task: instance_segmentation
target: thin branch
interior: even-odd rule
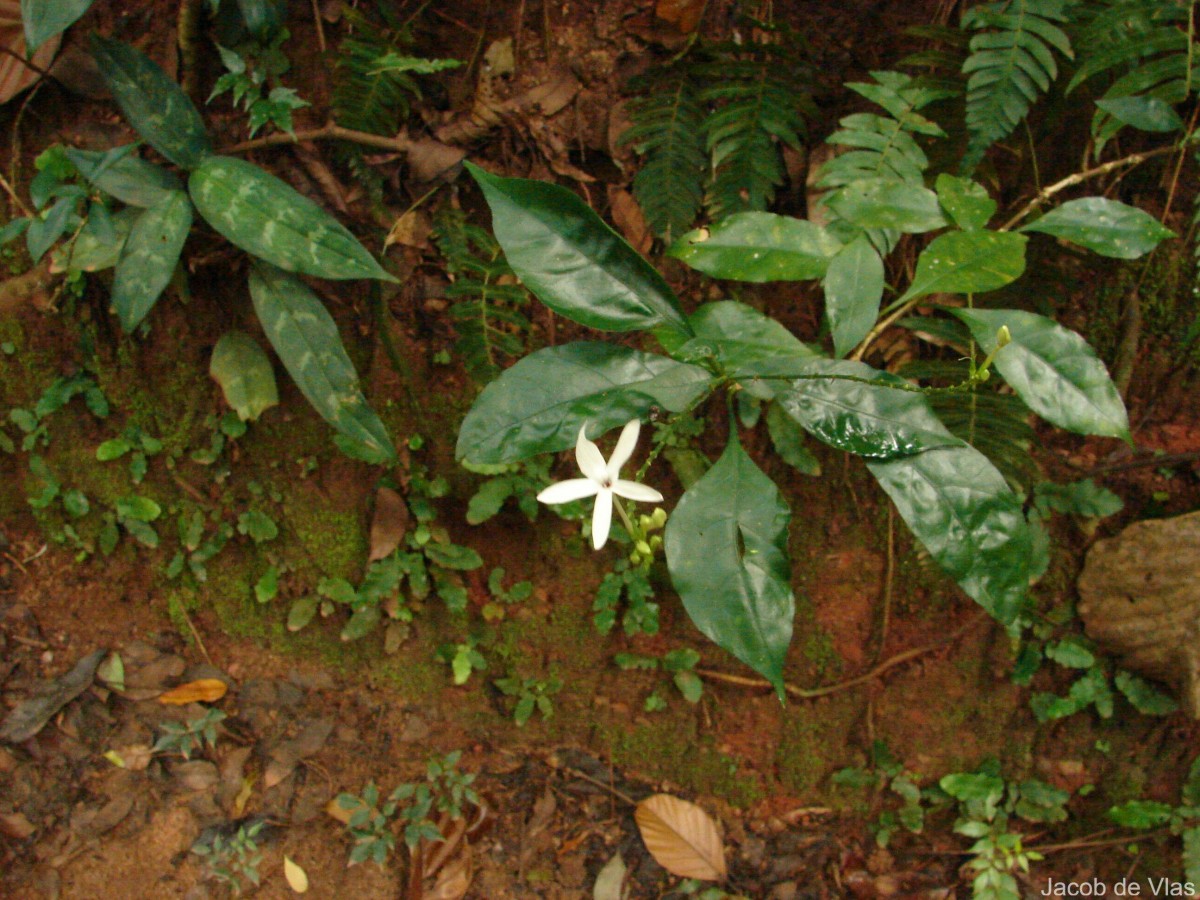
[[[299,131],[293,134],[277,133],[235,144],[222,148],[221,152],[225,154],[245,153],[257,149],[273,146],[292,145],[304,142],[328,140],[343,140],[394,152],[408,152],[414,143],[403,132],[393,137],[383,136],[346,128],[331,122],[319,128]]]
[[[798,699],[814,699],[842,691],[873,680],[892,668],[939,649],[954,641],[986,619],[986,614],[981,614],[940,640],[928,645],[908,650],[891,657],[863,674],[836,684],[815,688],[803,688],[785,683],[784,687],[787,694]],[[772,683],[763,679],[734,675],[707,669],[695,669],[696,674],[710,680],[750,688],[771,689]]]

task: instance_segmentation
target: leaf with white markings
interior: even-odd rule
[[[840,242],[823,228],[809,221],[763,212],[746,212],[730,216],[708,228],[695,230],[681,236],[669,250],[667,254],[679,259],[691,267],[713,277],[759,283],[775,281],[795,281],[819,278],[824,275],[830,260],[841,246]]]
[[[183,189],[183,185],[173,173],[133,155],[134,145],[126,145],[106,152],[90,151],[67,147],[66,155],[86,179],[96,187],[128,205],[146,208],[156,205],[172,193]]]
[[[81,17],[92,6],[93,0],[21,0],[21,18],[23,22],[26,46],[31,53],[48,40],[64,31]]]
[[[212,147],[199,112],[179,86],[166,75],[160,67],[134,48],[119,41],[94,34],[92,38],[93,56],[109,88],[128,121],[147,142],[172,162],[186,169],[193,169],[211,153]]]
[[[998,289],[1017,279],[1025,270],[1026,236],[1007,232],[975,230],[945,233],[935,238],[920,254],[915,275],[909,289],[901,299],[906,301],[937,292],[952,293],[984,292]]]
[[[200,213],[213,228],[240,248],[284,270],[331,279],[371,278],[388,281],[395,281],[353,235],[315,202],[301,195],[284,182],[250,163],[230,157],[209,156],[190,174],[188,186],[192,199]]]
[[[258,263],[250,273],[250,291],[255,310],[272,345],[298,387],[321,416],[342,434],[388,459],[394,458],[395,450],[386,428],[367,403],[361,392],[356,372],[344,349],[335,323],[324,306],[302,282],[287,273]]]
[[[1106,257],[1121,259],[1137,259],[1154,249],[1161,241],[1175,236],[1174,232],[1160,224],[1157,219],[1141,209],[1102,197],[1090,197],[1069,201],[1025,226],[1020,230],[1046,233],[1082,246]]]
[[[171,280],[192,223],[192,207],[187,195],[180,191],[173,191],[154,206],[143,211],[133,223],[116,266],[111,302],[126,333],[130,333],[140,324]]]
[[[265,352],[251,336],[239,331],[231,331],[221,336],[213,350],[210,363],[210,375],[221,387],[227,403],[242,421],[255,420],[267,409],[278,404],[279,400],[273,368]]]

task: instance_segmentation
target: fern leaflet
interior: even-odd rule
[[[807,86],[812,76],[795,55],[778,43],[756,43],[718,48],[718,60],[706,69],[712,84],[701,93],[704,100],[715,107],[704,123],[707,149],[711,156],[712,178],[704,203],[714,221],[737,212],[765,210],[773,200],[776,189],[785,179],[780,144],[800,150],[807,130],[805,116],[816,113]]]
[[[971,8],[963,16],[962,27],[976,31],[969,44],[971,53],[963,67],[963,73],[968,75],[966,113],[966,123],[970,138],[961,167],[965,175],[974,170],[989,147],[1008,136],[1021,122],[1040,93],[1045,93],[1057,77],[1058,71],[1052,48],[1068,58],[1074,58],[1069,37],[1056,23],[1066,22],[1066,0],[1003,0]]]
[[[498,244],[486,229],[467,224],[462,210],[444,208],[436,214],[433,237],[445,259],[453,281],[446,290],[446,298],[459,300],[449,310],[459,337],[454,347],[469,374],[480,383],[489,382],[499,374],[501,358],[519,356],[526,351],[525,338],[531,323],[517,308],[528,305],[529,296],[508,265]]]
[[[678,66],[649,73],[631,82],[631,87],[647,93],[630,101],[627,109],[633,125],[621,135],[620,143],[633,142],[637,153],[645,158],[633,181],[633,192],[652,231],[668,244],[690,227],[701,207],[706,160],[703,139],[704,112],[693,80],[684,66]]]
[[[1100,101],[1091,126],[1097,153],[1127,123],[1146,130],[1165,131],[1180,127],[1183,123],[1171,107],[1186,99],[1197,79],[1195,71],[1198,47],[1188,35],[1192,27],[1187,7],[1167,0],[1153,2],[1122,0],[1097,11],[1086,24],[1080,44],[1090,49],[1068,86],[1068,93],[1086,81],[1101,75],[1114,76]]]

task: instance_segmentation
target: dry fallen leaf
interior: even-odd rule
[[[722,880],[727,872],[722,841],[714,821],[706,812],[696,805],[670,795],[658,794],[648,798],[639,803],[635,812],[635,818],[646,847],[656,861],[670,873],[681,877],[705,880]]]
[[[175,705],[184,705],[195,702],[206,702],[210,703],[220,699],[226,694],[228,687],[225,682],[219,679],[199,679],[179,686],[162,694],[157,698],[159,703]]]
[[[598,874],[593,887],[593,900],[623,900],[624,896],[623,887],[627,872],[627,868],[620,853],[618,851],[604,866]]]
[[[345,808],[339,804],[336,797],[328,802],[324,808],[328,815],[344,825],[348,825],[354,810]]]
[[[699,24],[705,8],[705,0],[657,0],[655,12],[658,18],[676,25],[681,33],[687,34],[695,31]]]
[[[288,884],[294,892],[301,894],[307,892],[309,885],[308,877],[304,869],[285,855],[284,858],[284,874]]]
[[[432,224],[428,216],[417,209],[409,209],[394,221],[384,242],[384,250],[396,243],[420,249],[428,248]]]
[[[460,853],[440,870],[432,890],[424,895],[427,900],[459,900],[466,895],[472,881],[472,852],[470,843],[464,842]]]
[[[1,0],[0,5],[0,43],[6,50],[0,57],[0,104],[5,103],[40,79],[41,73],[23,63],[27,53],[21,16],[21,5],[19,0]],[[61,42],[61,35],[55,35],[38,48],[33,58],[34,65],[41,71],[48,70]]]
[[[375,501],[375,508],[370,531],[370,540],[369,561],[373,562],[389,556],[399,545],[406,533],[409,520],[409,511],[403,498],[394,490],[381,486],[377,491]]]

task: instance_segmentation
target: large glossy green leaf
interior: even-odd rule
[[[792,381],[776,395],[780,408],[812,435],[838,449],[864,456],[884,459],[911,454],[931,448],[954,446],[963,443],[947,430],[933,412],[925,394],[907,389],[912,385],[897,376],[877,370],[860,362],[812,358],[797,367],[796,374],[810,376]]]
[[[659,273],[574,193],[557,185],[532,180],[499,177],[467,162],[467,169],[480,186],[492,212],[494,233],[512,269],[538,298],[556,312],[589,327],[618,332],[648,329],[663,324],[690,336],[690,329],[673,291]]]
[[[141,322],[170,282],[192,223],[192,205],[183,191],[173,191],[155,205],[141,212],[134,221],[117,262],[111,296],[112,305],[124,330],[130,334]]]
[[[1163,240],[1175,236],[1174,232],[1166,228],[1147,212],[1120,202],[1101,197],[1088,197],[1067,202],[1025,226],[1021,230],[1045,233],[1078,244],[1103,256],[1121,259],[1136,259],[1151,251]]]
[[[212,350],[209,373],[221,388],[226,401],[242,421],[255,420],[267,409],[279,403],[276,381],[271,362],[256,340],[244,332],[231,331],[222,336]]]
[[[827,196],[823,202],[839,216],[852,224],[865,229],[883,228],[894,229],[903,233],[922,233],[945,227],[949,224],[942,212],[937,195],[922,185],[887,179],[863,179],[851,183]]]
[[[841,249],[830,262],[824,281],[826,312],[834,343],[834,355],[841,358],[852,349],[865,337],[877,320],[884,287],[884,264],[878,253],[865,234],[859,236]]]
[[[787,553],[787,528],[791,513],[773,482],[755,466],[733,433],[721,458],[682,497],[668,521],[665,533],[665,550],[672,581],[692,621],[707,637],[768,679],[783,698],[783,665],[793,629],[794,604]]]
[[[394,458],[395,450],[386,428],[367,403],[361,392],[357,375],[344,349],[335,323],[320,300],[297,277],[258,262],[251,271],[249,283],[254,308],[269,340],[294,381],[317,412],[339,432],[384,458]]]
[[[301,195],[284,182],[251,163],[230,157],[210,156],[189,177],[189,190],[196,207],[212,227],[240,248],[284,270],[331,279],[371,278],[388,281],[395,281],[351,233],[315,202]]]
[[[1046,317],[1019,310],[951,309],[952,313],[967,325],[983,353],[989,354],[996,348],[999,329],[1007,326],[1012,341],[995,355],[993,365],[1030,408],[1047,421],[1073,432],[1115,437],[1131,441],[1125,406],[1104,365],[1081,336]]]
[[[742,381],[746,389],[763,400],[774,396],[776,382],[756,380],[756,376],[784,371],[798,360],[811,358],[818,355],[777,321],[744,304],[733,301],[719,301],[702,306],[688,318],[696,336],[688,341],[677,335],[664,334],[662,342],[670,354],[678,360],[697,364],[715,363],[719,371]]]
[[[936,186],[938,202],[958,227],[965,231],[978,230],[984,228],[997,209],[997,203],[988,194],[983,186],[971,180],[946,173],[942,173],[937,177]]]
[[[917,270],[909,289],[901,299],[908,300],[934,293],[968,293],[995,290],[1012,282],[1024,272],[1026,236],[1014,233],[976,230],[946,233],[935,238],[918,258]]]
[[[104,152],[80,150],[75,148],[66,148],[67,156],[85,178],[96,187],[128,205],[147,208],[163,200],[170,192],[183,190],[183,185],[173,173],[133,155],[134,146],[129,145]]]
[[[1021,608],[1027,589],[1032,546],[1030,529],[1022,513],[1021,502],[989,459],[967,445],[933,450],[893,460],[868,462],[867,466],[893,501],[902,518],[942,568],[959,583],[963,590],[1000,622],[1011,623]]]
[[[539,453],[559,451],[575,445],[580,428],[586,421],[590,438],[646,414],[655,406],[677,413],[710,390],[712,376],[704,369],[661,356],[599,342],[577,342],[536,351],[505,371],[483,390],[464,420],[458,436],[456,456],[476,464],[510,463]]]
[[[92,5],[93,0],[21,0],[21,16],[24,27],[26,47],[30,55],[49,39],[65,30],[82,16]]]
[[[746,212],[730,216],[708,228],[697,229],[680,237],[668,251],[668,255],[678,258],[691,267],[714,277],[752,282],[791,281],[815,279],[823,276],[830,260],[842,244],[823,228],[809,221],[765,212]]]
[[[195,168],[213,149],[198,111],[183,91],[158,66],[137,50],[119,41],[94,34],[92,38],[93,55],[109,88],[129,123],[146,141],[170,161],[186,169]]]

